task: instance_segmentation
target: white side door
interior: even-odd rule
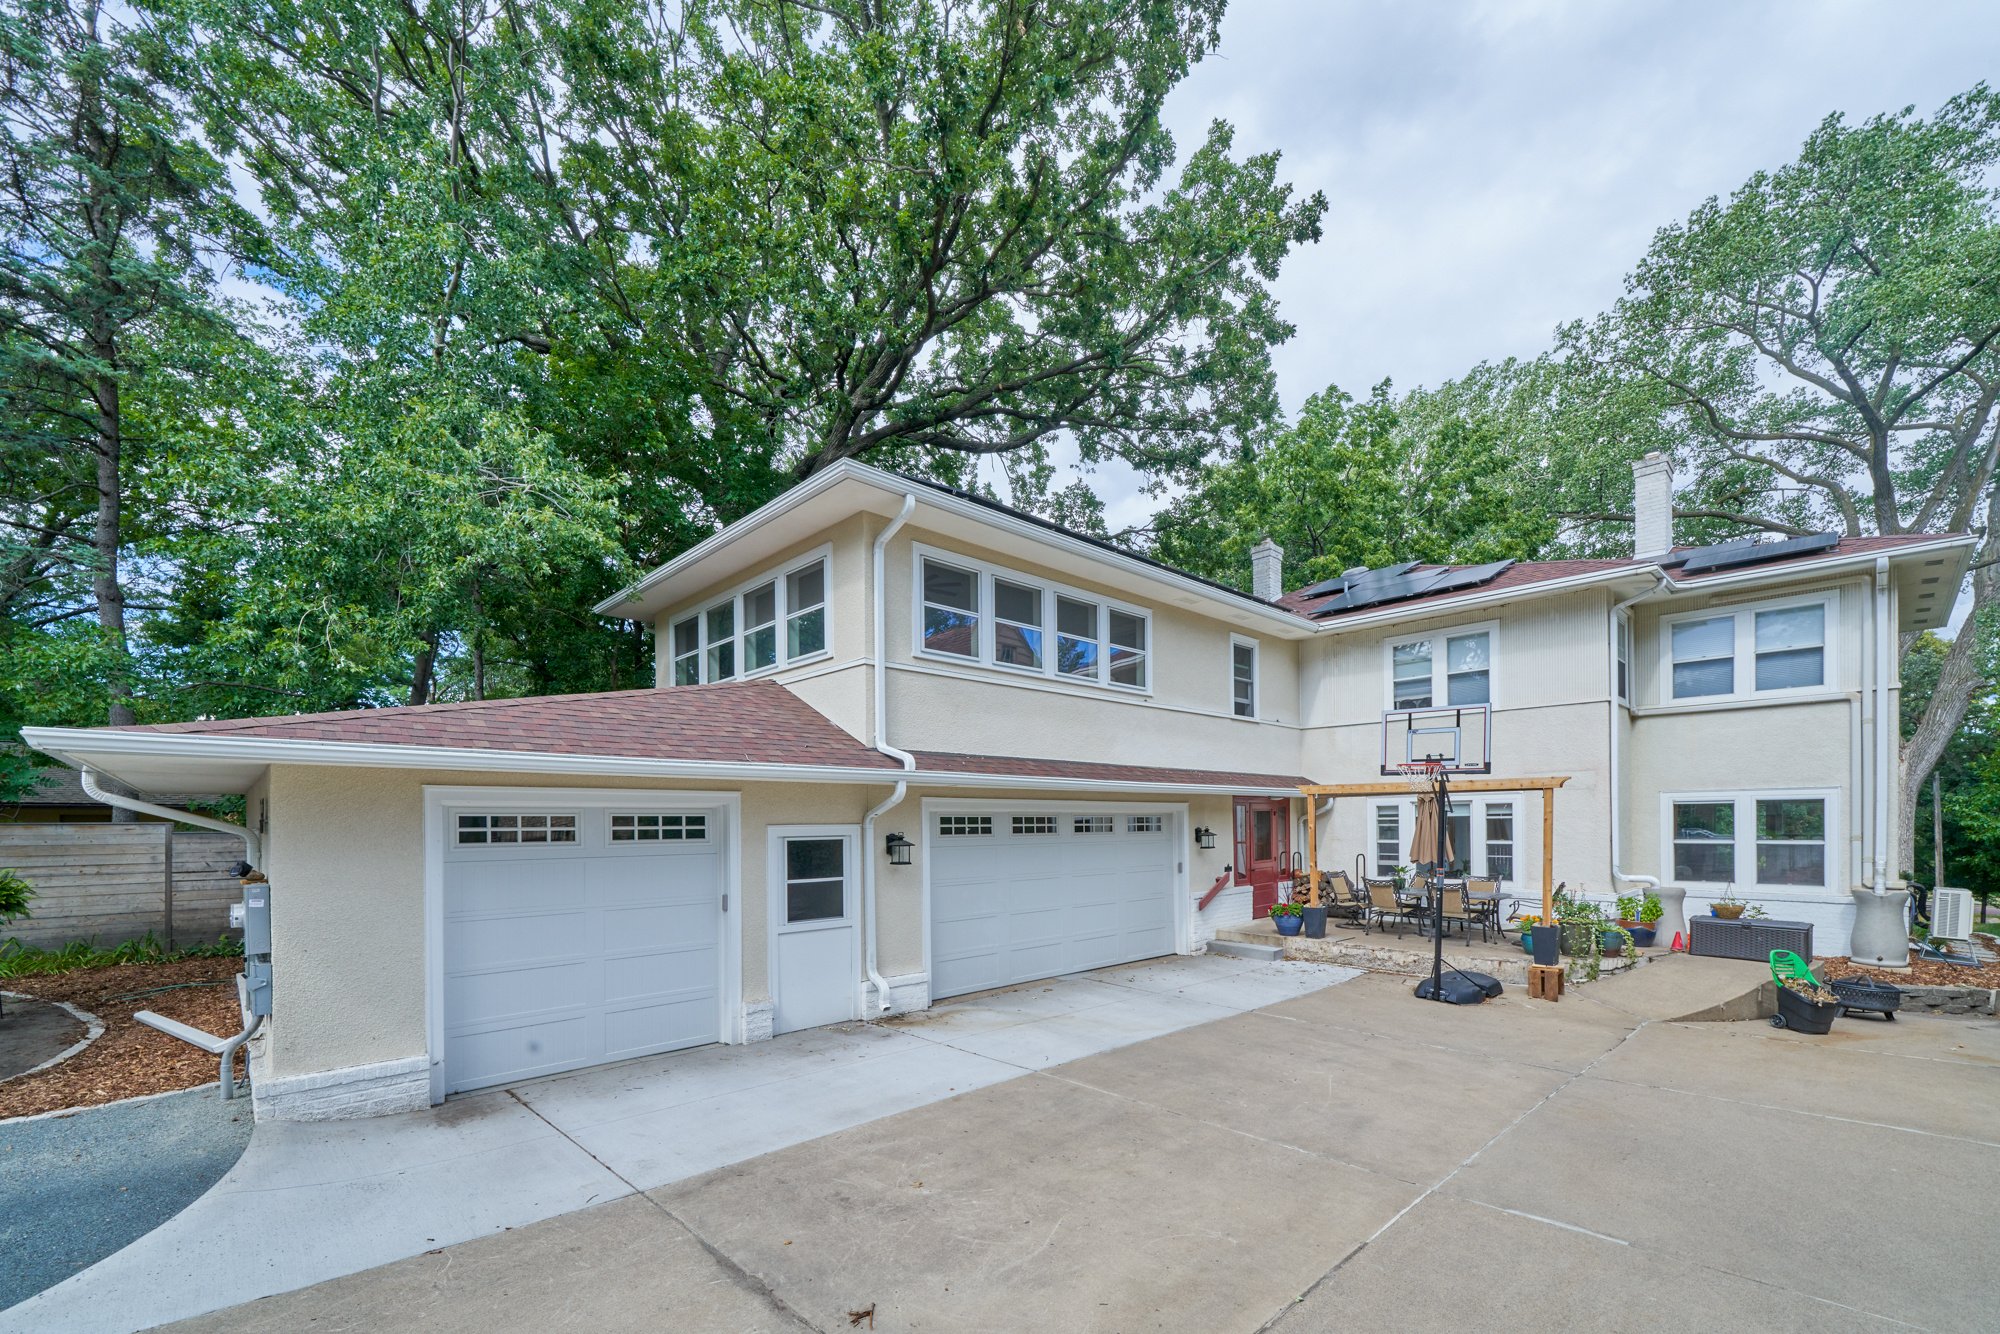
[[[781,1033],[859,1019],[861,953],[858,920],[859,830],[852,826],[776,826],[770,832],[768,864],[770,869],[771,983],[774,1003],[773,1032]]]

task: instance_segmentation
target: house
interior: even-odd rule
[[[1895,636],[1943,623],[1969,557],[1965,537],[1825,538],[1688,551],[1669,546],[1670,478],[1663,459],[1639,463],[1636,550],[1629,559],[1366,570],[1286,593],[1276,546],[1256,550],[1252,595],[1203,580],[977,497],[848,462],[824,470],[596,608],[655,628],[658,689],[117,729],[28,729],[34,746],[147,791],[240,791],[272,887],[274,1014],[252,1049],[258,1115],[313,1119],[423,1106],[458,1092],[629,1057],[920,1008],[952,995],[1159,954],[1190,951],[1271,899],[1302,848],[1303,784],[1379,778],[1409,748],[1412,718],[1490,752],[1493,777],[1456,818],[1461,855],[1526,898],[1541,896],[1541,791],[1505,792],[1505,779],[1559,776],[1554,876],[1600,897],[1650,876],[1688,885],[1692,907],[1727,887],[1819,924],[1823,950],[1844,946],[1851,889],[1891,875]],[[1340,800],[1317,812],[1325,866],[1397,862],[1410,830],[1408,801],[1394,795]]]

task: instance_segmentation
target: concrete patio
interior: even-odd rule
[[[1676,959],[1596,983],[1551,1006],[1518,993],[1469,1010],[1415,1002],[1404,979],[1373,975],[1060,1064],[559,1218],[190,1322],[200,1332],[285,1328],[849,1330],[851,1313],[872,1311],[879,1331],[1488,1329],[1985,1330],[2000,1325],[1988,1276],[2000,1069],[2000,1023],[1950,1020],[1840,1021],[1831,1037],[1809,1038],[1754,1022],[1675,1022],[1673,1014],[1713,1010],[1719,993],[1753,994],[1763,973],[1758,965]]]

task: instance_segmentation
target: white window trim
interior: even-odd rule
[[[1380,654],[1383,671],[1383,697],[1385,709],[1398,712],[1395,697],[1394,648],[1398,644],[1427,639],[1433,641],[1432,672],[1432,704],[1428,708],[1447,708],[1447,679],[1445,641],[1453,637],[1485,632],[1489,642],[1488,693],[1487,708],[1498,708],[1501,700],[1501,683],[1498,620],[1491,620],[1420,631],[1403,631],[1386,637],[1381,641]]]
[[[1746,789],[1665,792],[1660,795],[1660,865],[1663,879],[1704,893],[1715,891],[1717,896],[1727,883],[1740,895],[1785,900],[1823,900],[1834,894],[1845,900],[1845,882],[1848,878],[1845,845],[1841,843],[1839,799],[1842,791],[1838,788]],[[1825,864],[1828,883],[1822,886],[1766,885],[1742,877],[1756,875],[1755,803],[1760,800],[1822,800],[1825,804]],[[1729,882],[1700,881],[1675,877],[1673,808],[1677,803],[1732,802],[1735,807],[1734,861],[1739,878]]]
[[[912,542],[911,591],[911,656],[917,660],[1002,671],[1014,675],[1149,698],[1154,692],[1158,663],[1153,618],[1149,610],[1096,593],[941,548]],[[969,657],[927,650],[923,641],[923,563],[927,558],[974,574],[978,581],[977,654]],[[996,577],[1020,585],[1038,588],[1042,591],[1043,662],[1039,668],[999,662],[995,654],[997,613],[993,584]],[[1055,610],[1057,596],[1094,604],[1098,608],[1100,650],[1096,673],[1089,677],[1057,671]],[[1111,649],[1109,615],[1114,612],[1139,618],[1145,628],[1145,686],[1130,686],[1111,680]]]
[[[1502,890],[1511,894],[1524,884],[1524,794],[1509,792],[1461,796],[1454,794],[1450,799],[1453,810],[1469,810],[1468,834],[1470,847],[1453,849],[1470,866],[1468,879],[1498,879]],[[1391,797],[1370,799],[1367,809],[1367,841],[1368,861],[1376,878],[1388,878],[1396,865],[1409,865],[1407,840],[1415,829],[1415,797]],[[1509,877],[1492,877],[1487,870],[1488,841],[1484,832],[1488,807],[1511,807],[1513,835],[1510,843],[1515,873]],[[1385,867],[1379,864],[1377,811],[1392,807],[1398,812],[1397,857]]]
[[[1734,702],[1806,699],[1838,694],[1834,684],[1839,678],[1837,643],[1838,593],[1831,592],[1720,606],[1660,617],[1660,707],[1689,706]],[[1822,678],[1820,684],[1764,690],[1755,689],[1755,619],[1758,612],[1792,609],[1817,605],[1823,607]],[[1674,695],[1673,626],[1721,618],[1733,618],[1733,690],[1727,693],[1681,697]]]
[[[1261,640],[1251,637],[1233,633],[1229,637],[1229,654],[1227,662],[1227,707],[1230,716],[1247,721],[1259,721],[1262,712],[1261,697]],[[1247,715],[1235,712],[1235,650],[1239,647],[1248,647],[1252,654],[1250,683],[1251,687],[1250,706],[1252,711]]]
[[[675,654],[674,628],[691,617],[697,620],[698,644],[694,655],[699,668],[698,683],[712,683],[708,667],[710,647],[720,643],[709,639],[708,612],[720,606],[733,603],[733,640],[736,672],[723,680],[741,681],[755,679],[794,667],[831,658],[834,646],[832,544],[828,543],[764,570],[737,585],[722,596],[708,598],[696,605],[677,609],[658,623],[662,628],[666,655],[665,684],[675,685],[676,665],[681,655]],[[789,577],[815,563],[822,565],[823,598],[817,605],[823,612],[824,646],[819,650],[793,658],[787,656],[789,621],[795,610],[789,606]],[[745,621],[744,595],[768,583],[775,585],[776,660],[769,666],[745,673],[747,627]]]
[[[1636,663],[1634,631],[1631,616],[1627,610],[1614,613],[1612,632],[1612,683],[1613,700],[1629,708],[1633,702]],[[1621,667],[1623,672],[1622,690],[1620,679]]]

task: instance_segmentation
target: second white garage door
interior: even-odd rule
[[[1170,812],[1094,812],[1087,809],[1013,811],[936,811],[928,817],[931,912],[931,991],[938,998],[1174,953],[1178,946],[1176,907],[1179,874]]]

